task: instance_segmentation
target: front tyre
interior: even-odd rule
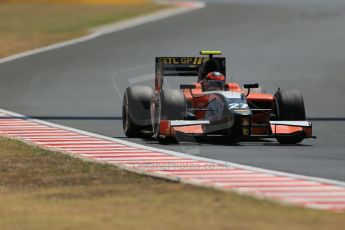
[[[160,95],[161,107],[161,119],[168,120],[182,120],[185,118],[186,114],[186,101],[183,93],[179,90],[173,89],[169,89],[171,90],[167,90],[161,91]]]
[[[179,90],[172,89],[162,90],[158,97],[153,103],[153,121],[152,121],[154,133],[158,141],[162,144],[167,144],[172,143],[177,141],[174,137],[163,137],[159,135],[159,125],[161,120],[184,120],[186,113],[186,101],[183,93]]]
[[[299,121],[306,120],[305,108],[304,104],[303,97],[300,91],[295,89],[288,90],[280,90],[275,93],[276,103],[276,109],[278,116],[278,120],[293,121],[291,120]],[[281,144],[296,144],[301,142],[304,138],[303,133],[298,135],[281,135],[277,136],[277,141]]]
[[[150,111],[150,105],[151,101],[154,96],[153,88],[145,86],[133,86],[127,88],[124,94],[122,108],[122,119],[123,129],[126,136],[132,138],[148,138],[153,135],[151,122]]]

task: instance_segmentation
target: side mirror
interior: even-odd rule
[[[193,84],[181,84],[180,87],[180,89],[194,89],[197,87]]]
[[[253,84],[244,84],[244,88],[247,89],[255,88],[259,88],[259,84],[257,83]]]

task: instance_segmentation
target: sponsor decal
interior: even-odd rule
[[[201,57],[164,57],[160,59],[160,62],[164,64],[179,65],[199,65],[203,62],[203,58]]]

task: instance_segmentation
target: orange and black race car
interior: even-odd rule
[[[157,57],[155,69],[155,84],[154,89],[147,86],[133,86],[126,89],[123,99],[122,118],[124,131],[127,137],[141,137],[148,138],[155,137],[160,143],[167,143],[175,141],[184,136],[221,136],[233,141],[240,141],[264,138],[276,138],[280,144],[295,144],[300,142],[305,138],[312,138],[312,124],[306,118],[303,99],[299,90],[278,90],[274,95],[263,93],[258,84],[245,84],[242,89],[239,84],[232,82],[226,82],[226,62],[224,57],[213,57],[217,55],[221,55],[221,51],[201,51],[201,57]],[[193,76],[199,79],[194,83],[180,85],[180,89],[163,89],[164,77],[179,76],[184,77]]]

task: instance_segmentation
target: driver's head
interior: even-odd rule
[[[224,90],[225,84],[225,78],[223,74],[219,72],[210,72],[212,73],[208,73],[205,78],[202,82],[202,86],[204,91],[205,91]]]

